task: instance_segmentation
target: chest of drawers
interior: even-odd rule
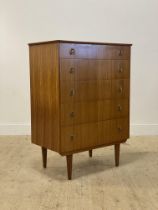
[[[110,145],[114,145],[115,151],[115,165],[119,166],[119,159],[120,143],[125,142],[129,137],[129,102],[130,80],[130,52],[131,44],[99,43],[64,41],[59,40],[54,41],[29,44],[30,66],[31,107],[31,121],[32,143],[39,145],[42,149],[43,165],[46,168],[47,156],[47,149],[55,151],[62,155],[66,156],[67,162],[68,179],[71,179],[72,167],[72,157],[74,153],[89,150],[89,156],[92,157],[92,149]]]

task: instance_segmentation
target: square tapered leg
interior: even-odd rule
[[[115,144],[115,166],[118,167],[119,165],[120,151],[120,144]]]
[[[89,150],[89,157],[92,157],[92,150]]]
[[[42,156],[43,164],[43,168],[46,168],[47,166],[47,149],[43,147],[41,148],[42,150]]]
[[[66,156],[67,164],[67,169],[68,179],[71,180],[72,174],[72,163],[73,155],[68,155]]]

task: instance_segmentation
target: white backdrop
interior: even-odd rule
[[[152,0],[148,1],[140,0],[75,0],[16,0],[12,1],[6,0],[0,0],[0,134],[30,134],[30,106],[29,83],[29,71],[28,48],[27,43],[32,42],[43,41],[57,39],[92,41],[133,43],[132,51],[131,74],[131,135],[143,135],[158,134],[158,0]]]

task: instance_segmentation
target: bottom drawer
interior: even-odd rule
[[[129,137],[129,119],[125,118],[127,119],[119,119],[111,120],[110,123],[110,138],[109,143],[114,142],[118,142],[127,140]],[[106,136],[106,131],[103,126],[103,136],[107,137]],[[104,125],[104,122],[103,123]]]
[[[115,120],[108,120],[100,122],[94,123],[82,124],[71,126],[62,126],[61,129],[61,153],[74,151],[81,150],[87,150],[85,149],[96,147],[100,145],[106,145],[118,142],[125,140],[129,137],[129,120],[127,119],[117,119]]]
[[[101,123],[89,123],[87,124],[82,124],[71,126],[63,126],[61,129],[61,148],[62,152],[66,152],[71,151],[80,150],[96,145],[99,138],[99,134],[101,131]]]

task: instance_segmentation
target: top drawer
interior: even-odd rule
[[[129,59],[130,57],[130,47],[121,45],[122,46],[117,46],[111,45],[113,46],[108,45],[104,45],[86,44],[81,44],[65,43],[61,43],[60,46],[60,57],[63,58],[78,58],[97,59]]]

